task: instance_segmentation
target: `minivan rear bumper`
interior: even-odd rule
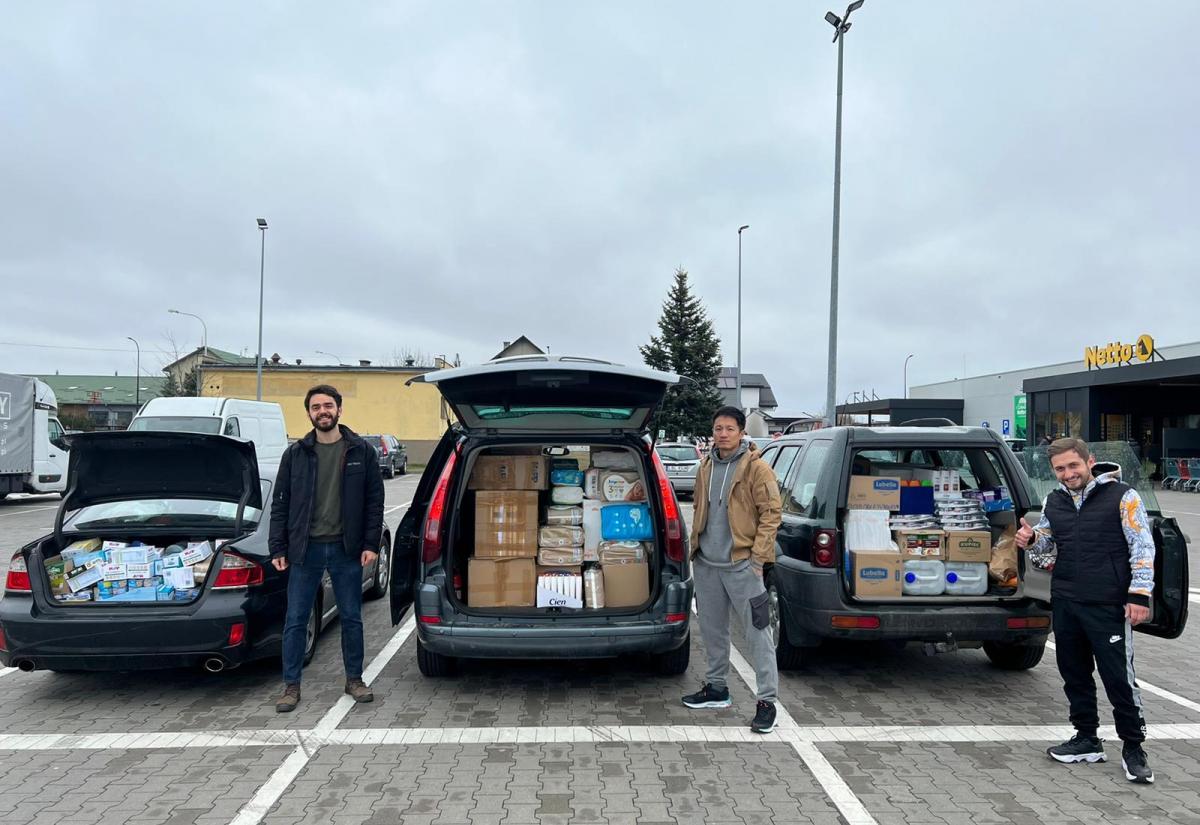
[[[1028,599],[1001,602],[947,605],[844,602],[836,569],[819,569],[794,559],[781,557],[773,569],[773,580],[779,594],[781,616],[791,643],[800,646],[814,646],[824,639],[931,641],[983,641],[1023,644],[1037,643],[1048,636],[1050,628],[1009,629],[1009,619],[1049,618],[1052,613]],[[880,621],[877,628],[840,628],[832,626],[834,617],[876,617]]]
[[[557,659],[602,658],[633,654],[657,654],[675,650],[688,641],[689,620],[668,624],[661,621],[634,621],[613,625],[600,625],[549,627],[532,627],[527,624],[480,626],[465,620],[455,624],[432,625],[417,623],[417,635],[422,644],[431,651],[439,654],[458,657],[497,659]]]

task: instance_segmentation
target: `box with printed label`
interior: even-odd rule
[[[606,563],[601,566],[606,608],[639,606],[646,602],[649,597],[649,565],[644,561],[634,563]]]
[[[850,477],[850,486],[846,505],[851,509],[899,510],[901,502],[900,481],[899,477],[881,476],[867,476],[855,475]]]
[[[476,492],[475,521],[475,558],[535,558],[538,550],[539,513],[538,493],[530,491],[480,491]]]
[[[908,559],[915,558],[921,558],[937,560],[945,560],[946,533],[939,529],[895,530],[894,537],[901,556]]]
[[[474,464],[468,484],[468,490],[546,490],[549,486],[550,475],[548,458],[540,455],[488,455],[479,457]]]
[[[189,566],[194,565],[211,557],[213,552],[210,542],[204,541],[200,542],[189,543],[184,551],[181,555],[181,559],[184,565]]]
[[[535,605],[536,571],[534,558],[506,558],[496,559],[472,558],[468,561],[468,580],[467,603],[473,607],[531,607]]]
[[[953,562],[990,562],[992,548],[991,535],[990,531],[947,531],[946,536],[946,560]]]
[[[902,597],[901,566],[902,556],[895,551],[849,551],[847,561],[854,595],[858,597]]]
[[[581,566],[546,566],[538,565],[537,570],[536,593],[536,606],[540,608],[555,607],[579,609],[583,607],[583,581]]]
[[[67,574],[67,584],[72,593],[78,593],[104,580],[104,575],[100,565],[96,564],[88,567],[77,568]]]

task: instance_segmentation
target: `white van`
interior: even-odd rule
[[[288,444],[283,412],[279,403],[216,397],[166,397],[149,400],[133,419],[128,429],[135,431],[174,431],[219,434],[245,439],[255,444],[259,464],[278,464]]]

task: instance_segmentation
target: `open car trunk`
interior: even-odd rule
[[[613,434],[607,437],[562,440],[508,439],[501,445],[491,438],[464,451],[464,482],[457,489],[445,560],[452,601],[468,614],[589,619],[640,612],[658,597],[662,562],[662,508],[649,453],[638,436]]]
[[[1025,599],[1024,566],[1014,542],[1017,520],[1015,496],[1024,496],[1022,482],[997,448],[974,447],[948,449],[922,448],[859,449],[852,457],[845,508],[839,510],[838,528],[846,546],[840,575],[846,595],[855,602],[923,605],[984,604]]]
[[[233,536],[232,532],[216,530],[183,532],[175,529],[168,531],[142,530],[134,533],[95,535],[84,538],[68,535],[61,539],[50,537],[41,543],[29,560],[30,569],[39,568],[47,604],[54,608],[94,608],[103,606],[142,609],[149,607],[188,604],[198,600],[214,569],[218,549]]]

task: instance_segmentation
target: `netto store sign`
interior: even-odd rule
[[[1145,363],[1151,361],[1155,353],[1154,340],[1149,334],[1142,334],[1135,344],[1124,344],[1120,342],[1110,343],[1104,346],[1089,347],[1085,349],[1085,365],[1087,369],[1124,365],[1136,361]]]

